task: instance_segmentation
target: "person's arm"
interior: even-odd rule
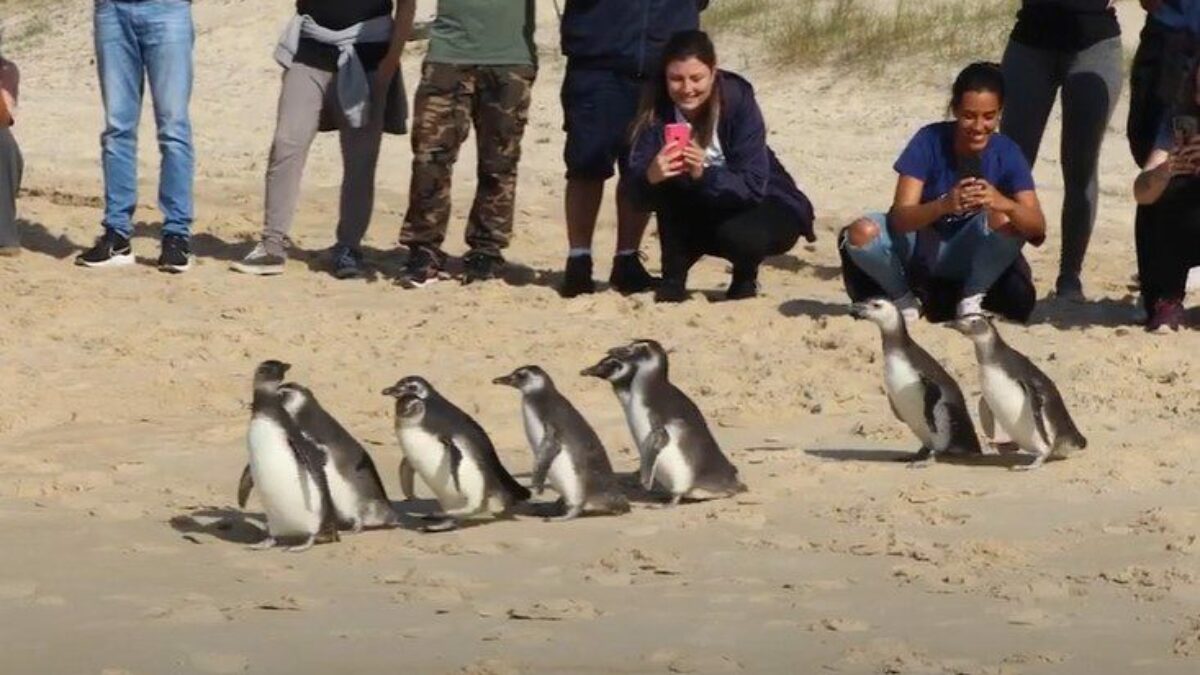
[[[1142,170],[1135,180],[1133,190],[1135,201],[1141,205],[1153,204],[1161,197],[1172,177],[1171,156],[1169,152],[1156,147],[1152,152]]]
[[[12,126],[15,122],[16,105],[19,89],[19,71],[14,63],[7,61],[0,61],[0,128],[7,128]]]
[[[913,176],[901,174],[898,179],[892,207],[890,211],[890,221],[898,232],[905,233],[918,231],[947,216],[961,212],[961,184],[956,186],[949,192],[938,199],[921,203],[924,181]]]
[[[1141,7],[1148,13],[1152,13],[1158,10],[1162,4],[1162,0],[1140,0]]]
[[[975,179],[974,183],[968,186],[963,200],[969,209],[986,209],[988,213],[988,223],[991,229],[1012,234],[1039,245],[1044,239],[1046,226],[1044,214],[1035,190],[1022,190],[1010,198],[982,179]]]
[[[766,141],[766,128],[761,111],[751,95],[747,94],[748,99],[742,102],[741,111],[723,111],[723,114],[738,115],[727,124],[731,131],[729,138],[722,140],[722,150],[725,156],[725,166],[703,166],[703,150],[695,146],[686,152],[691,158],[689,166],[691,177],[701,194],[712,204],[738,209],[756,205],[765,200],[770,176],[770,155]]]
[[[393,28],[388,50],[383,60],[379,65],[376,75],[382,86],[386,86],[391,80],[399,66],[402,53],[412,29],[415,12],[415,6],[416,0],[396,0]]]

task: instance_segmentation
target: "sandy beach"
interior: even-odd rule
[[[281,278],[248,278],[228,271],[258,233],[279,76],[270,49],[292,4],[215,0],[196,2],[197,265],[182,277],[157,272],[157,153],[149,109],[141,130],[141,204],[135,249],[145,264],[119,271],[81,271],[71,260],[99,231],[101,110],[92,53],[91,2],[68,0],[40,7],[4,4],[9,56],[24,73],[18,135],[27,163],[22,212],[25,255],[0,259],[0,392],[0,673],[469,673],[875,673],[1200,673],[1200,330],[1152,337],[1133,324],[1133,165],[1124,139],[1125,99],[1111,123],[1102,158],[1101,212],[1084,274],[1088,305],[1041,302],[1030,327],[1001,324],[1003,336],[1055,378],[1090,444],[1086,452],[1028,474],[1010,471],[1010,456],[914,471],[894,461],[919,445],[887,409],[876,328],[848,317],[833,236],[861,211],[887,208],[893,189],[892,161],[916,128],[942,117],[956,64],[919,64],[865,80],[831,69],[779,68],[741,37],[718,42],[725,65],[754,81],[771,130],[769,142],[817,206],[819,239],[765,265],[760,298],[722,303],[726,263],[705,259],[693,274],[694,299],[676,307],[607,292],[566,302],[554,292],[566,247],[562,213],[561,59],[552,2],[540,2],[538,34],[542,62],[524,150],[508,282],[404,291],[393,284],[411,157],[406,136],[385,139],[367,256],[375,271],[366,281],[337,281],[323,271],[322,251],[332,243],[340,169],[336,136],[320,137],[310,158],[294,237],[299,249]],[[670,347],[672,377],[701,407],[751,490],[734,498],[668,508],[638,500],[629,515],[548,524],[530,515],[432,536],[406,528],[364,533],[299,555],[245,550],[262,535],[259,502],[236,508],[254,366],[265,358],[280,358],[371,451],[394,501],[400,500],[391,402],[379,391],[408,373],[424,375],[488,429],[509,469],[525,483],[532,464],[514,391],[489,382],[525,363],[543,366],[597,429],[618,471],[635,471],[636,454],[617,401],[605,383],[577,375],[610,346],[649,336]],[[1061,191],[1057,111],[1035,172],[1052,232],[1046,246],[1028,252],[1043,297],[1057,269]],[[970,400],[980,393],[972,345],[949,328],[921,323],[911,331],[958,378]],[[473,187],[475,150],[467,144],[457,171],[449,251],[458,254]],[[606,208],[597,239],[597,277],[607,278],[615,218]],[[1129,50],[1143,21],[1136,2],[1118,5]],[[425,44],[411,44],[403,70],[414,87]],[[13,37],[39,20],[49,26],[19,42]],[[657,240],[644,246],[657,270]]]

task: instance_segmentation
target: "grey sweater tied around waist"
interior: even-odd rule
[[[362,127],[371,114],[370,81],[355,48],[356,43],[388,42],[392,36],[393,20],[388,16],[379,16],[341,30],[331,30],[320,25],[308,15],[295,15],[283,31],[275,51],[275,60],[286,69],[291,67],[301,39],[306,38],[338,49],[336,86],[338,102],[350,126],[354,128]]]

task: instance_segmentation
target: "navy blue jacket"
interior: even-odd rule
[[[709,0],[567,0],[561,23],[561,47],[570,67],[614,70],[635,77],[645,77],[655,72],[665,43],[677,32],[699,28],[699,14],[709,4]]]
[[[629,162],[629,179],[635,195],[644,206],[654,211],[665,206],[659,198],[660,189],[669,183],[672,191],[684,190],[708,206],[717,214],[730,214],[753,208],[769,198],[777,200],[786,206],[804,225],[802,232],[806,240],[814,241],[812,205],[766,143],[766,126],[750,83],[734,73],[719,70],[721,110],[716,132],[726,161],[725,166],[708,166],[698,182],[687,176],[680,176],[658,186],[650,185],[645,174],[664,144],[664,121],[674,121],[674,105],[668,101],[658,110],[655,123],[640,131],[634,140]]]

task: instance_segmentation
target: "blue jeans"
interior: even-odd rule
[[[963,282],[963,297],[986,293],[1000,277],[1018,258],[1026,240],[991,230],[984,213],[979,213],[965,222],[957,232],[940,242],[931,273],[933,277]],[[905,272],[915,251],[916,233],[901,234],[893,231],[885,214],[875,213],[865,216],[878,225],[880,234],[876,239],[862,247],[857,247],[845,242],[846,251],[853,262],[884,289],[892,299],[897,299],[912,291]]]
[[[161,161],[158,204],[164,218],[163,234],[188,236],[194,217],[193,186],[194,154],[188,109],[193,79],[192,50],[195,36],[189,0],[95,0],[94,19],[95,51],[105,114],[105,129],[101,137],[105,195],[104,227],[125,237],[132,236],[132,218],[137,202],[137,135],[145,80],[149,83],[154,110]]]

